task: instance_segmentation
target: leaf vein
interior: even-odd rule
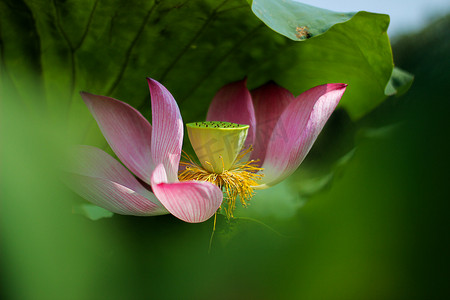
[[[210,23],[214,20],[217,15],[219,9],[229,1],[225,0],[214,9],[209,16],[205,22],[202,26],[197,32],[194,36],[185,46],[172,62],[166,69],[159,79],[160,82],[163,83],[169,73],[178,62],[183,56],[190,48],[193,44],[201,35]]]
[[[223,55],[220,59],[218,59],[216,64],[210,68],[206,74],[191,88],[187,94],[183,99],[178,102],[182,103],[192,96],[193,94],[207,78],[209,78],[214,71],[231,55],[245,42],[247,41],[249,37],[253,35],[260,29],[265,25],[261,23],[257,26],[251,30],[233,45],[228,52]]]
[[[80,48],[84,41],[87,36],[89,30],[92,23],[93,17],[95,11],[99,0],[96,0],[94,4],[93,8],[90,14],[88,21],[88,23],[84,32],[80,40],[76,46],[74,47],[74,51],[75,51]]]
[[[124,74],[126,69],[133,50],[142,33],[150,18],[151,14],[156,7],[159,3],[160,2],[155,2],[148,12],[143,21],[138,31],[138,32],[132,41],[129,48],[127,50],[125,56],[125,60],[123,64],[117,77],[109,89],[107,93],[109,95],[110,95],[114,92],[121,80]]]

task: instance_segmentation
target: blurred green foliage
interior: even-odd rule
[[[344,109],[336,111],[305,163],[290,179],[253,201],[243,217],[228,222],[220,215],[210,255],[208,249],[213,220],[200,224],[186,224],[171,216],[144,218],[117,215],[94,222],[71,211],[81,199],[59,183],[57,166],[65,145],[81,140],[91,119],[77,95],[78,88],[114,96],[138,106],[149,100],[143,77],[150,75],[160,79],[168,62],[194,44],[210,47],[198,58],[182,56],[163,81],[178,97],[185,120],[201,117],[214,91],[228,81],[254,74],[254,84],[281,73],[284,64],[275,60],[272,72],[251,73],[258,60],[249,58],[249,52],[260,53],[259,59],[267,60],[280,49],[272,45],[312,45],[328,34],[299,43],[275,35],[264,27],[251,27],[260,22],[248,13],[249,7],[229,1],[212,15],[210,2],[187,2],[184,6],[162,3],[153,10],[162,14],[159,20],[152,14],[147,18],[151,2],[136,2],[134,6],[125,1],[1,1],[1,91],[1,196],[0,219],[2,299],[282,299],[445,299],[447,295],[445,273],[448,269],[448,204],[446,187],[450,165],[447,116],[450,104],[447,100],[449,37],[449,18],[445,18],[419,33],[397,40],[393,48],[397,65],[416,76],[414,84],[405,96],[391,98],[355,122]],[[104,141],[93,125],[84,140],[102,146]],[[189,99],[184,93],[203,77],[207,78]],[[219,66],[216,70],[201,70],[201,62]],[[176,22],[187,19],[185,9],[192,13],[192,24]],[[257,29],[254,39],[247,42],[245,37]],[[242,27],[226,25],[242,20]],[[198,37],[180,32],[200,32]],[[153,26],[141,27],[144,19]],[[94,28],[89,33],[84,37],[85,28]],[[193,75],[186,76],[191,63]],[[273,44],[264,44],[270,35]],[[169,42],[175,33],[176,44]],[[45,2],[47,9],[38,10]],[[220,49],[213,46],[224,42]],[[377,89],[384,92],[385,84]]]

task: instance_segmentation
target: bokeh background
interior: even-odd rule
[[[449,180],[450,154],[448,113],[450,106],[448,92],[450,61],[450,17],[442,14],[409,32],[406,27],[391,36],[395,65],[415,75],[414,83],[405,95],[389,98],[361,118],[352,119],[344,108],[337,109],[304,164],[289,180],[256,196],[249,207],[239,211],[238,218],[228,222],[220,215],[210,251],[209,246],[213,220],[198,224],[187,224],[169,215],[149,218],[116,215],[94,221],[79,212],[83,200],[60,183],[57,167],[66,146],[81,141],[108,149],[94,124],[85,125],[90,116],[75,101],[67,123],[66,106],[40,102],[42,90],[32,79],[23,78],[29,85],[19,91],[12,89],[2,67],[1,132],[1,262],[1,299],[355,299],[444,299],[449,296],[448,231],[449,205],[447,188]],[[181,105],[182,114],[191,118],[199,114],[198,110],[202,103],[197,106]],[[54,64],[62,67],[49,77],[66,77],[61,57],[56,54]],[[146,85],[143,81],[118,90],[118,94],[125,96],[128,91]],[[33,45],[30,41],[29,56],[16,57],[18,62],[33,58]],[[45,88],[54,92],[52,102],[63,88],[56,85]],[[17,38],[26,40],[27,36],[17,27]],[[20,74],[26,77],[32,72],[24,68]],[[0,3],[13,11],[9,1]],[[43,50],[51,52],[54,45],[49,44]],[[25,13],[19,5],[17,12],[20,17]],[[404,3],[404,15],[408,15],[408,7]],[[0,49],[6,48],[4,35]]]

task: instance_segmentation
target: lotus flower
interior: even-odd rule
[[[206,129],[195,129],[203,124],[195,123],[187,126],[190,139],[194,149],[200,160],[200,165],[189,158],[187,163],[183,163],[186,168],[180,175],[180,179],[185,180],[198,179],[211,182],[222,188],[226,193],[227,206],[225,207],[227,216],[231,218],[237,196],[243,205],[252,197],[254,189],[264,189],[279,183],[295,171],[303,161],[326,122],[338,104],[346,88],[347,84],[328,84],[317,86],[295,97],[287,90],[271,82],[255,90],[250,93],[246,86],[246,80],[242,80],[224,86],[215,96],[208,110],[206,126],[212,131],[219,127],[225,127],[234,124],[234,130],[246,130],[245,141],[233,138],[230,132],[222,132],[220,137],[216,134],[207,135],[203,133],[200,137],[196,131]],[[225,159],[223,153],[232,152],[231,159]],[[248,125],[245,129],[237,124],[244,124]],[[242,145],[244,150],[238,155]]]
[[[255,189],[269,188],[293,173],[303,160],[345,91],[346,84],[327,84],[315,87],[296,97],[286,90],[273,83],[267,84],[249,93],[244,80],[226,85],[214,97],[207,115],[207,122],[187,123],[188,135],[200,163],[186,155],[186,161],[180,161],[183,132],[183,123],[175,100],[166,88],[154,80],[148,79],[151,97],[153,126],[135,109],[123,102],[107,97],[85,93],[81,94],[113,151],[122,162],[135,176],[106,152],[92,146],[79,146],[73,150],[73,164],[68,168],[69,184],[75,191],[88,200],[115,213],[144,216],[158,215],[170,213],[187,222],[201,222],[210,218],[222,205],[228,217],[232,217],[238,196],[243,206],[252,197]],[[222,203],[224,192],[226,203]]]

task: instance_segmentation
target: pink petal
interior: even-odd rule
[[[162,163],[167,173],[169,182],[176,182],[178,179],[178,169],[181,153],[183,137],[183,124],[179,109],[175,100],[169,91],[162,85],[153,79],[147,78],[151,95],[152,109],[152,121],[153,127],[151,152],[153,161],[157,164]]]
[[[254,143],[255,131],[255,125],[256,123],[253,105],[250,93],[246,86],[246,80],[242,80],[228,84],[223,87],[218,91],[209,107],[206,120],[209,121],[222,121],[250,125],[246,142],[244,148]]]
[[[152,128],[150,124],[141,114],[141,113],[129,105],[125,103],[115,99],[103,96],[94,95],[82,91],[81,96],[97,122],[103,134],[111,147],[120,160],[136,175],[144,181],[150,183],[150,175],[153,170],[153,166],[151,154],[151,144]]]
[[[81,145],[74,148],[70,154],[70,160],[65,168],[66,174],[63,181],[76,192],[84,198],[95,204],[118,214],[144,216],[167,214],[167,211],[153,194],[138,182],[132,174],[116,160],[104,151],[94,147]]]
[[[256,89],[251,92],[255,112],[256,122],[256,132],[254,148],[250,158],[255,160],[259,158],[259,165],[263,164],[266,154],[266,150],[274,128],[284,110],[295,98],[288,90],[279,86],[273,82],[270,82]]]
[[[167,210],[176,217],[184,221],[192,223],[202,222],[210,218],[215,213],[222,203],[223,195],[221,190],[216,186],[208,182],[196,181],[188,181],[172,183],[167,183],[167,177],[163,166],[159,164],[156,168],[152,176],[152,188],[155,194]]]
[[[286,107],[274,129],[267,148],[266,157],[263,166],[265,175],[261,181],[261,185],[256,188],[264,188],[275,185],[293,173],[301,163],[311,148],[314,142],[328,119],[338,104],[346,88],[347,84],[327,84],[315,87],[303,93]]]

